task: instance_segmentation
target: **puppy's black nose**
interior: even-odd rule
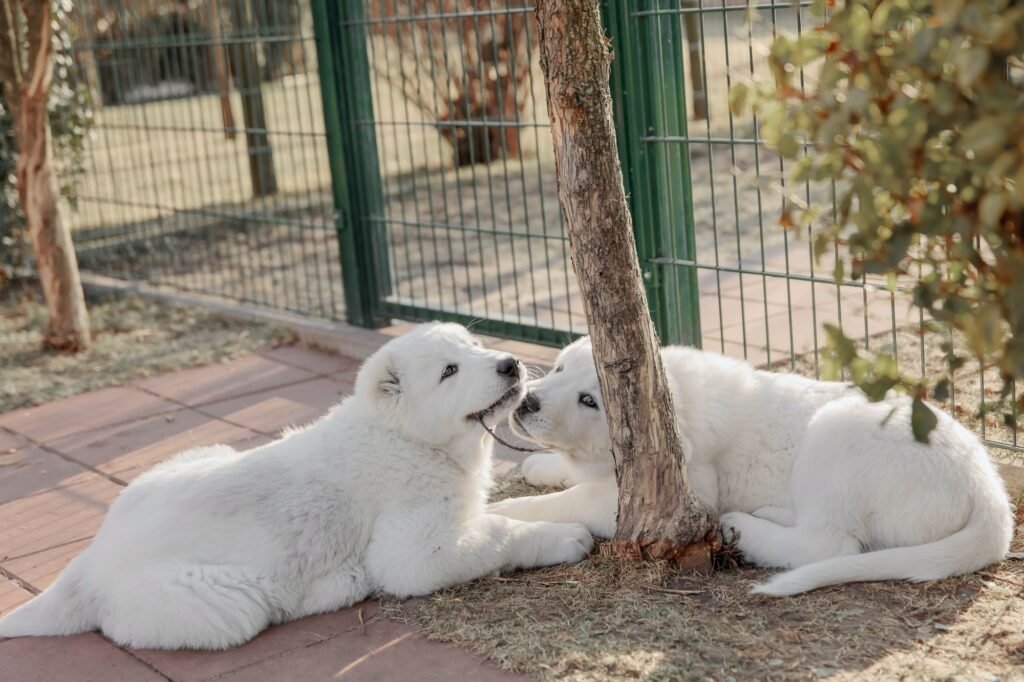
[[[535,413],[539,411],[541,406],[539,400],[534,392],[530,391],[525,396],[517,409],[521,413]]]
[[[508,356],[499,361],[497,365],[497,373],[500,375],[511,378],[518,378],[519,373],[518,366],[518,362],[516,358],[512,356]]]

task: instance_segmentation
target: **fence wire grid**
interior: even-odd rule
[[[89,170],[71,223],[83,268],[314,316],[370,324],[396,319],[454,319],[499,336],[558,345],[587,330],[561,218],[532,4],[526,0],[376,0],[336,3],[325,0],[86,0],[76,4],[75,57],[90,81],[97,107]],[[730,113],[727,90],[739,80],[770,77],[765,55],[774,34],[810,30],[817,24],[806,1],[746,3],[740,0],[605,0],[600,7],[616,55],[611,82],[623,168],[652,315],[664,342],[695,344],[760,365],[819,377],[823,322],[836,323],[867,348],[895,353],[902,367],[933,375],[944,370],[939,339],[919,335],[920,316],[904,290],[887,291],[881,279],[833,281],[834,254],[815,262],[808,234],[779,227],[787,163],[761,143],[755,119]],[[958,371],[947,409],[1005,456],[1020,454],[1017,430],[996,415],[977,417],[982,397],[995,398],[1001,386],[997,375],[974,364]],[[832,203],[832,187],[795,187],[808,202]]]
[[[202,2],[171,2],[156,0],[86,0],[75,4],[74,56],[90,86],[95,108],[95,134],[71,227],[83,269],[118,277],[129,278],[325,318],[343,319],[344,306],[315,48],[310,14],[292,0],[225,0]]]

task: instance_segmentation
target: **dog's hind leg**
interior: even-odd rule
[[[279,610],[268,596],[266,586],[248,570],[235,566],[198,565],[158,567],[134,571],[123,579],[110,581],[116,588],[106,595],[99,628],[116,643],[135,648],[181,649],[225,649],[248,641],[272,622],[274,613]]]
[[[296,618],[334,611],[348,606],[367,597],[373,589],[366,576],[364,567],[353,562],[338,568],[330,573],[313,580],[300,599],[294,612],[289,614],[291,618]]]
[[[855,554],[862,552],[860,542],[850,534],[838,529],[822,527],[815,528],[798,525],[789,528],[743,512],[731,512],[721,516],[722,527],[731,528],[739,533],[737,547],[747,560],[760,566],[792,568],[834,557]]]

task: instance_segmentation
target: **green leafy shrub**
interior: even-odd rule
[[[1020,405],[1008,405],[1013,377],[1024,377],[1024,90],[1021,85],[1024,48],[1024,3],[1007,0],[817,0],[812,8],[822,25],[800,36],[781,35],[771,44],[770,61],[775,83],[739,83],[730,94],[732,108],[739,113],[752,107],[759,116],[764,141],[795,162],[789,181],[794,184],[834,181],[837,189],[835,211],[788,200],[783,225],[813,225],[816,254],[839,245],[836,278],[886,275],[889,288],[912,281],[913,303],[925,311],[927,332],[962,335],[967,348],[986,365],[997,367],[1005,382],[1000,402],[982,409],[1008,409],[1007,420]],[[844,371],[873,399],[881,399],[890,388],[915,395],[914,435],[925,440],[936,418],[921,401],[930,391],[940,401],[948,395],[949,377],[911,377],[900,374],[892,357],[864,353],[837,328],[831,327],[826,365],[834,378]],[[950,341],[943,346],[952,372],[964,363]],[[815,74],[812,85],[801,88],[800,72]]]

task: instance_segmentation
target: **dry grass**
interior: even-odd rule
[[[0,413],[21,407],[35,405],[163,372],[230,359],[253,351],[293,342],[292,331],[279,327],[247,322],[230,321],[209,310],[161,303],[136,297],[110,298],[89,305],[94,342],[88,351],[74,355],[43,351],[41,331],[46,319],[46,310],[32,290],[21,289],[1,295],[0,305]]]
[[[920,585],[900,583],[861,584],[825,589],[795,598],[777,599],[750,595],[747,590],[770,572],[749,567],[721,571],[708,578],[681,575],[657,564],[640,564],[613,558],[605,545],[581,564],[484,579],[416,601],[384,600],[383,615],[418,625],[427,636],[474,650],[508,669],[552,679],[581,680],[614,679],[854,679],[1024,679],[1024,561],[1010,561],[981,574]],[[500,483],[497,498],[530,490],[520,478]],[[1015,548],[1024,546],[1019,536]]]
[[[385,602],[385,615],[417,624],[427,636],[471,649],[508,669],[552,679],[582,680],[635,678],[657,680],[698,679],[1024,679],[1024,562],[1018,557],[978,574],[920,585],[894,582],[846,585],[783,600],[749,595],[749,588],[771,572],[750,567],[728,568],[706,579],[679,574],[662,565],[630,563],[611,556],[606,544],[584,563],[482,580],[420,600]],[[871,348],[897,354],[902,367],[934,377],[944,369],[938,338],[926,337],[924,342],[912,326],[871,338]],[[942,406],[979,434],[980,368],[971,362],[955,376],[953,400]],[[501,481],[493,496],[497,499],[538,493],[520,478]],[[985,417],[986,438],[1012,444],[1014,434],[999,417]],[[984,374],[984,395],[991,399],[998,393],[999,379],[991,369]],[[813,376],[816,368],[810,353],[798,357],[793,371]],[[1024,522],[1024,494],[1018,494],[1018,526]],[[1024,533],[1020,527],[1012,550],[1024,551]],[[1009,457],[1007,450],[992,450],[997,457]]]

